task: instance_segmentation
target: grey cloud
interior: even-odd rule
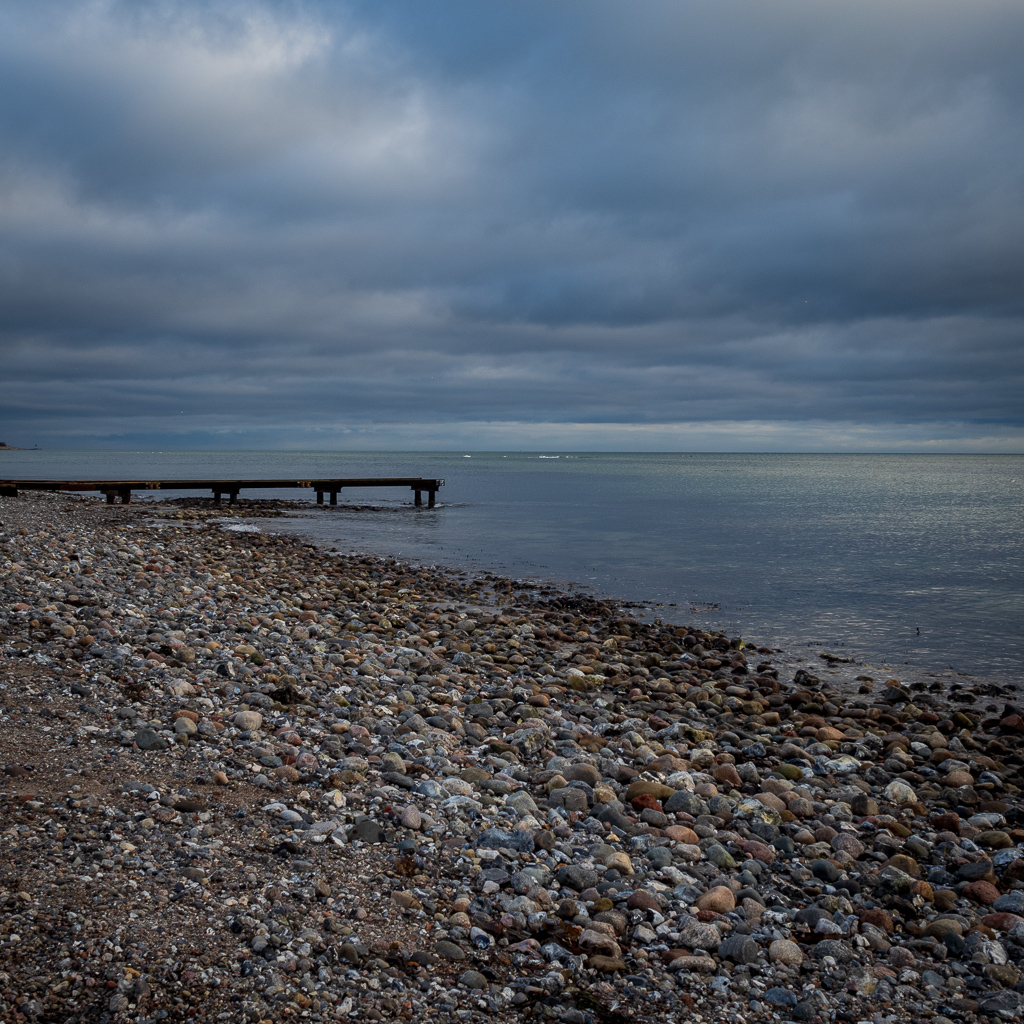
[[[5,366],[4,437],[214,436],[218,429],[306,438],[309,421],[327,417],[343,431],[379,422],[414,444],[429,421],[463,438],[461,422],[651,425],[697,424],[819,424],[860,422],[916,445],[923,429],[1016,438],[1024,425],[1024,187],[1023,74],[1013,40],[1022,38],[1024,10],[1011,2],[861,3],[584,3],[205,4],[182,2],[0,5],[0,345]],[[819,425],[823,446],[838,435]]]

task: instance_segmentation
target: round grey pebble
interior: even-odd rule
[[[467,957],[466,952],[456,943],[446,939],[437,941],[434,948],[438,955],[448,960],[455,961],[464,961]]]
[[[750,964],[758,961],[759,947],[754,939],[746,935],[731,935],[722,942],[718,948],[718,954],[721,958],[730,960],[737,964]]]

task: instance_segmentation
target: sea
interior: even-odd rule
[[[716,454],[698,453],[37,450],[0,452],[0,477],[45,479],[443,477],[436,507],[415,507],[407,489],[343,490],[338,508],[318,508],[309,490],[242,492],[245,497],[289,498],[310,503],[282,519],[258,521],[260,528],[296,533],[338,550],[393,556],[418,564],[503,574],[532,587],[551,584],[631,602],[634,615],[740,635],[763,645],[793,646],[937,673],[969,674],[1019,684],[1024,678],[1024,456],[916,454]]]

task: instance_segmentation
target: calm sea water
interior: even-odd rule
[[[662,604],[651,612],[669,621],[725,628],[766,643],[839,645],[860,657],[1021,680],[1024,661],[1024,456],[733,454],[490,453],[38,451],[0,453],[0,476],[37,478],[419,476],[447,478],[437,509],[413,508],[409,491],[344,491],[341,501],[378,505],[380,511],[316,510],[294,521],[263,524],[307,534],[341,548],[400,556],[414,561],[499,571],[512,576],[569,583],[618,598]],[[310,492],[278,492],[261,495],[310,498]]]

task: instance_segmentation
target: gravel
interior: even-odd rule
[[[615,603],[552,590],[528,590],[501,576],[446,572],[321,549],[265,530],[286,503],[244,503],[236,511],[260,524],[261,532],[225,531],[221,512],[198,500],[110,507],[89,498],[33,494],[0,499],[0,831],[0,1020],[49,1022],[429,1020],[583,1022],[1012,1020],[1020,1016],[1024,932],[1024,830],[1020,826],[1024,718],[1012,704],[992,714],[900,680],[862,678],[842,691],[801,667],[791,678],[779,651],[690,627],[640,622]]]

